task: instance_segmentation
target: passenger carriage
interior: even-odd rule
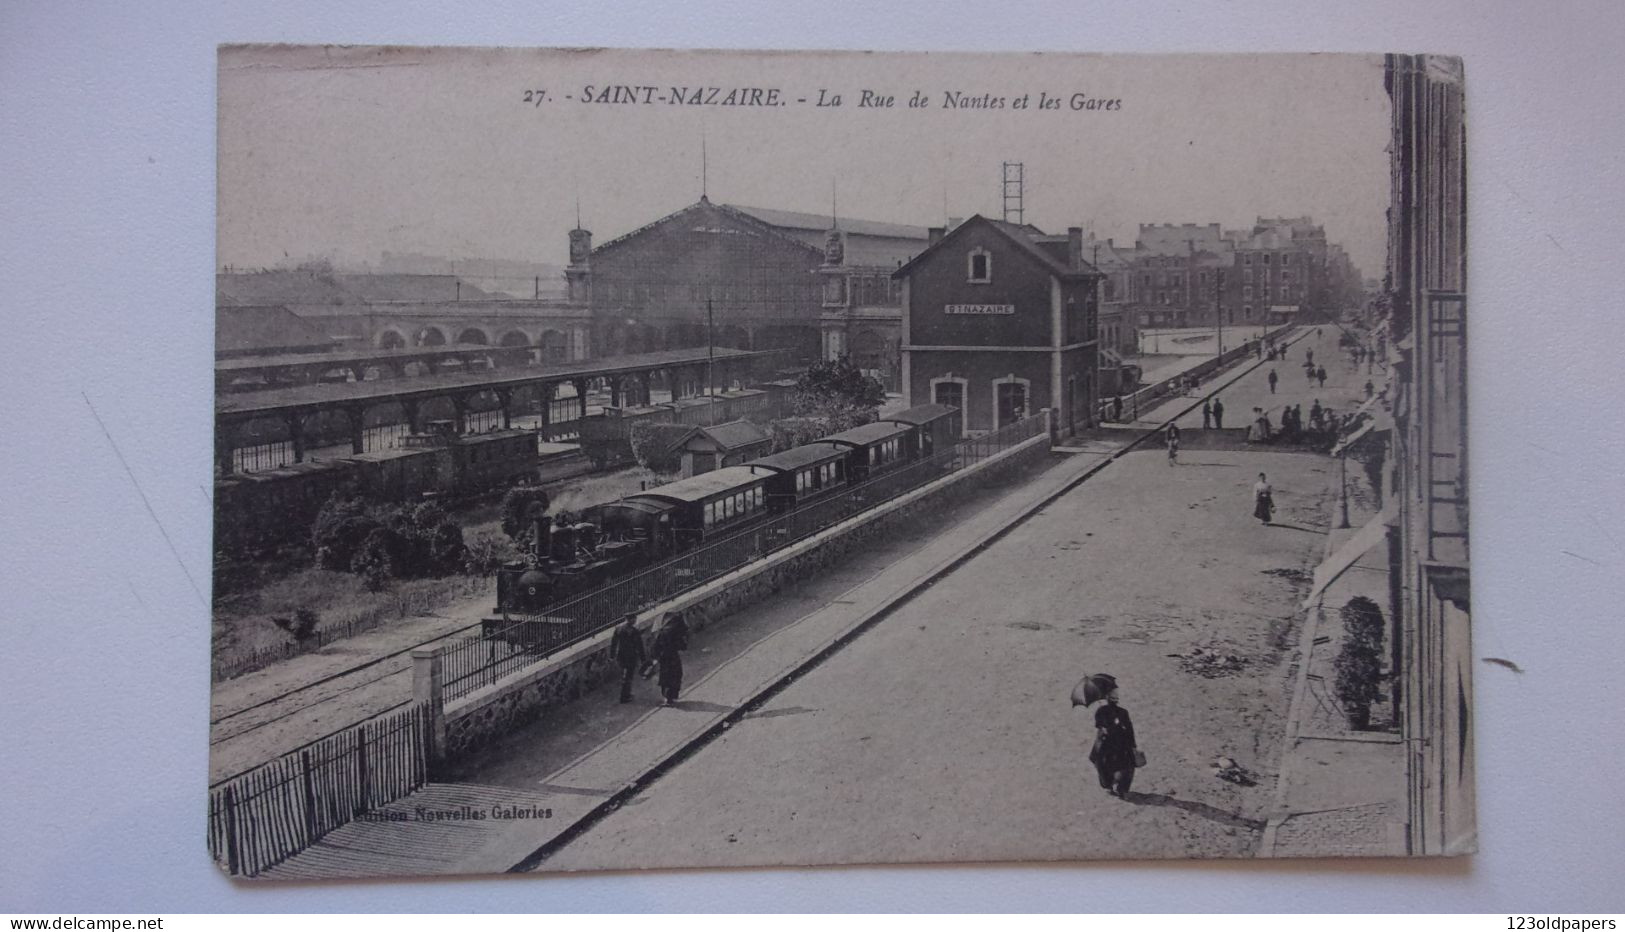
[[[837,491],[846,485],[846,468],[851,449],[838,444],[820,442],[795,448],[750,461],[744,465],[771,471],[766,484],[768,507],[780,514]]]
[[[909,440],[915,429],[911,426],[887,421],[878,421],[825,437],[819,444],[833,444],[848,450],[847,471],[849,481],[854,484],[864,482],[890,472],[904,464],[911,458]]]
[[[689,549],[767,514],[766,486],[773,472],[742,465],[727,467],[626,497],[616,504],[641,510],[653,519],[654,526],[669,530],[672,550]]]
[[[941,404],[925,404],[912,407],[885,417],[881,420],[915,428],[915,434],[910,440],[909,457],[919,459],[928,458],[937,454],[952,450],[959,440],[962,432],[962,415],[957,407]]]

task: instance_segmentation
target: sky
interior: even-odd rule
[[[1213,223],[1245,229],[1259,216],[1313,216],[1369,278],[1382,274],[1388,194],[1388,107],[1379,55],[1137,56],[1125,55],[728,52],[274,47],[223,48],[219,76],[218,265],[255,268],[322,256],[344,266],[377,261],[385,251],[564,264],[577,213],[600,244],[709,195],[713,201],[844,216],[929,226],[978,213],[1001,216],[1001,164],[1024,163],[1026,220],[1054,233],[1073,225],[1131,244],[1140,223]],[[776,106],[677,105],[666,101],[673,87],[716,88],[719,102],[735,87],[777,92]],[[639,88],[632,103],[585,101],[616,85]],[[946,108],[949,92],[1005,106]],[[859,107],[864,90],[892,105]],[[1040,94],[1060,101],[1059,109],[1039,109]],[[928,106],[909,107],[917,91]]]

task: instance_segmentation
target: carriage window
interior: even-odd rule
[[[734,513],[733,505],[734,503],[732,497],[723,499],[718,503],[720,508],[721,516],[724,520],[731,519]]]
[[[764,503],[765,497],[765,489],[762,487],[757,487],[753,492],[753,498],[756,506],[759,507]]]
[[[715,523],[715,503],[709,503],[705,506],[704,515],[704,525],[708,527]]]

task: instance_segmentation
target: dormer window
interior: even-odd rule
[[[992,255],[985,249],[979,247],[969,253],[967,259],[967,278],[969,283],[991,283],[991,273]]]

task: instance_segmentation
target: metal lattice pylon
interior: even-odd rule
[[[1020,225],[1024,223],[1024,162],[1004,162],[1002,178],[1003,220]]]

